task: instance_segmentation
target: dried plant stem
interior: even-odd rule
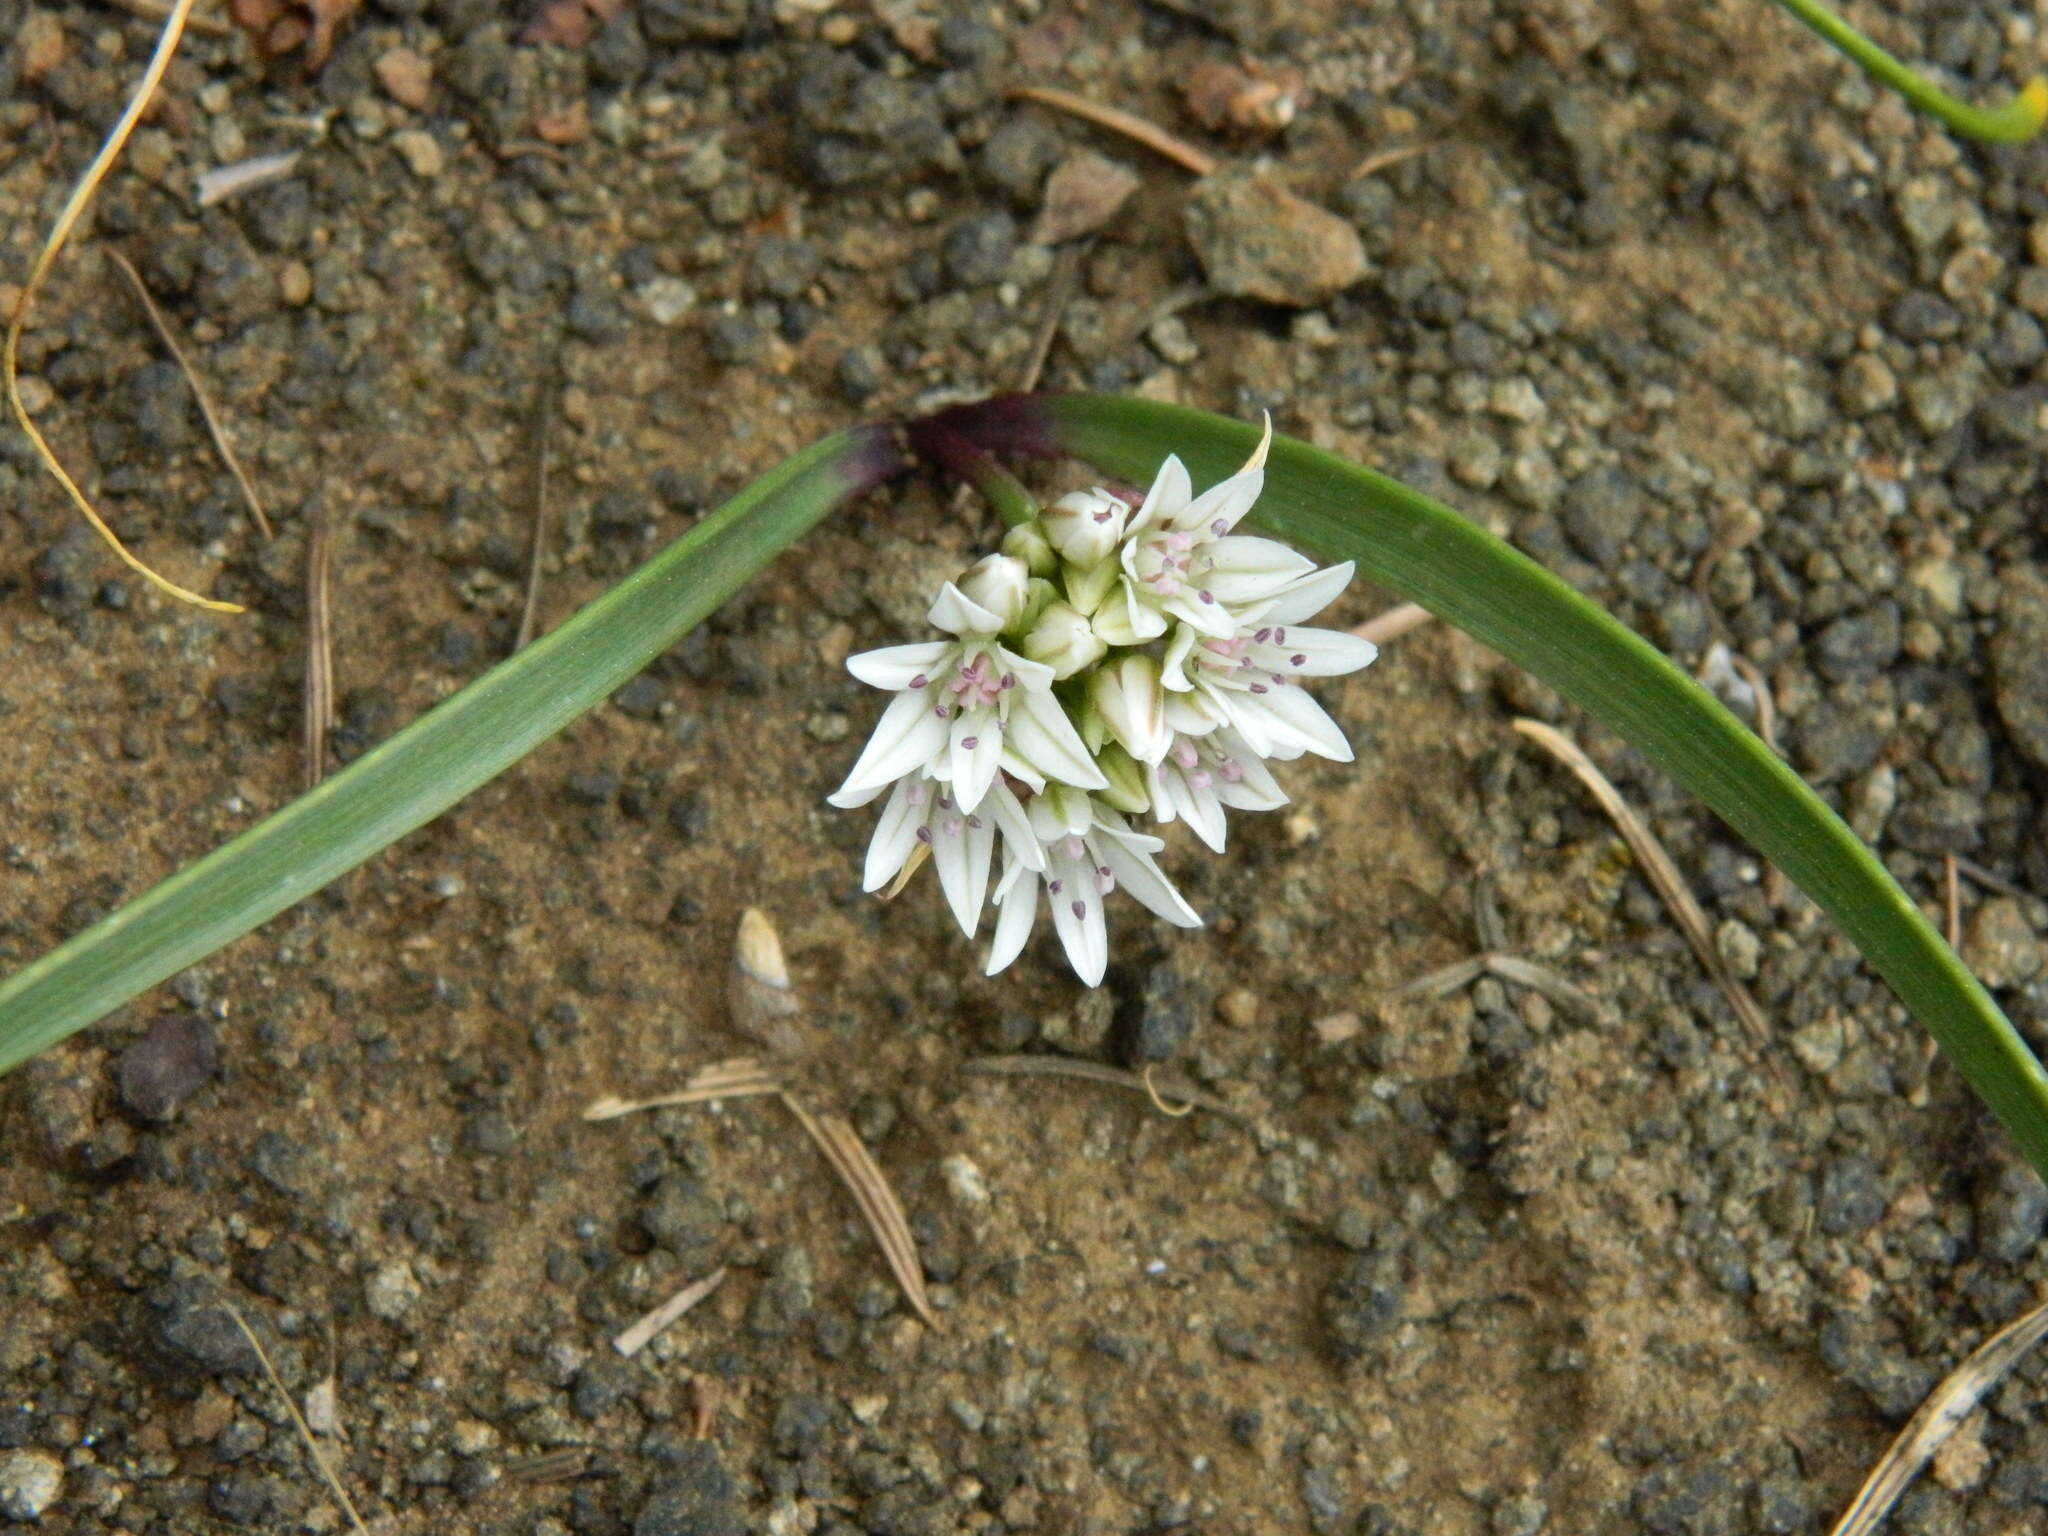
[[[213,612],[236,613],[244,611],[241,605],[203,597],[168,580],[134,555],[107,524],[66,469],[28,413],[20,395],[18,377],[19,342],[33,303],[54,261],[142,115],[174,55],[195,0],[175,0],[153,55],[127,106],[60,213],[21,290],[0,349],[0,372],[9,408],[46,468],[59,482],[75,506],[118,558],[143,578],[172,597]]]
[[[1170,1113],[1160,1098],[1163,1093],[1185,1107],[1205,1109],[1250,1128],[1252,1123],[1224,1102],[1176,1079],[1154,1084],[1150,1073],[1143,1075],[1091,1061],[1051,1055],[997,1055],[968,1059],[958,1069],[969,1075],[1021,1077],[1056,1077],[1077,1079],[1147,1095],[1163,1111]]]
[[[196,400],[212,441],[236,482],[255,523],[266,540],[275,535],[252,482],[235,453],[212,398],[133,264],[118,250],[108,246],[107,251],[127,279],[152,326],[184,376]]]
[[[2048,1305],[2031,1310],[1986,1341],[1936,1387],[1888,1449],[1832,1531],[1830,1536],[1871,1536],[1928,1461],[1979,1404],[2048,1334]]]
[[[1513,729],[1541,745],[1573,772],[1594,796],[1616,826],[1705,969],[1728,1000],[1740,1023],[1759,1047],[1766,1045],[1770,1032],[1759,1004],[1722,959],[1705,913],[1686,886],[1674,861],[1612,784],[1569,737],[1542,722],[1520,717],[1513,722]]]
[[[610,1095],[587,1106],[582,1118],[587,1121],[600,1121],[655,1108],[697,1104],[721,1099],[764,1095],[782,1092],[782,1083],[752,1058],[738,1058],[709,1065],[693,1075],[678,1092],[632,1101]]]
[[[108,0],[114,7],[141,19],[162,23],[172,14],[173,7],[162,0]],[[236,31],[232,24],[216,17],[194,13],[187,18],[186,28],[193,33],[215,38],[225,39],[235,37]]]
[[[310,791],[326,774],[328,733],[334,717],[330,590],[331,540],[325,510],[316,505],[309,517],[306,556],[306,593],[307,619],[302,732],[304,786]]]
[[[1063,90],[1040,87],[1015,87],[1008,93],[1012,98],[1035,101],[1119,133],[1150,149],[1199,177],[1211,175],[1218,169],[1219,161],[1146,120],[1115,108],[1103,106]]]
[[[631,1358],[656,1336],[677,1321],[715,1291],[722,1283],[728,1272],[723,1266],[678,1291],[666,1301],[646,1314],[614,1338],[613,1347],[622,1357]]]
[[[1019,385],[1019,392],[1028,393],[1036,389],[1074,288],[1083,252],[1089,241],[1084,240],[1063,243],[1057,255],[1044,306]]]
[[[1377,646],[1383,645],[1412,631],[1431,621],[1433,617],[1428,610],[1415,603],[1402,603],[1377,615],[1352,629],[1352,634]]]
[[[253,1349],[269,1382],[283,1403],[310,1457],[359,1536],[368,1536],[367,1527],[344,1486],[321,1450],[316,1439],[291,1395],[282,1382],[263,1344],[239,1311],[230,1303],[223,1301],[222,1306]]]

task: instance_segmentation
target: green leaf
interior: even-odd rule
[[[1253,521],[1325,559],[1354,560],[1365,577],[1420,604],[1539,677],[1623,736],[1707,803],[1826,910],[1930,1032],[2043,1175],[2048,1177],[2048,1075],[1994,1002],[1872,852],[1795,773],[1706,691],[1636,634],[1525,556],[1440,503],[1385,477],[1293,440],[1277,438]],[[1142,486],[1168,451],[1179,454],[1200,486],[1241,466],[1259,434],[1244,424],[1185,408],[1112,397],[1068,396],[1038,400],[1014,397],[953,413],[951,429],[993,450],[1064,451]]]
[[[870,428],[825,439],[763,476],[605,595],[305,795],[0,984],[0,1073],[85,1026],[174,973],[236,939],[446,810],[603,700],[715,610],[755,573],[844,499],[901,468],[886,431]]]

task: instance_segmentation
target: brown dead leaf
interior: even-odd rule
[[[1043,205],[1031,236],[1034,244],[1051,245],[1099,230],[1113,218],[1141,183],[1139,177],[1129,166],[1093,151],[1079,151],[1070,154],[1053,170],[1046,184]]]
[[[389,50],[377,57],[372,67],[379,84],[392,99],[413,110],[423,110],[429,102],[432,82],[432,66],[426,58],[409,48],[400,47]]]

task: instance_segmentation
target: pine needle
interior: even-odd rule
[[[1207,177],[1218,169],[1219,163],[1216,159],[1146,120],[1115,108],[1103,106],[1063,90],[1040,87],[1016,87],[1008,93],[1013,99],[1025,99],[1062,111],[1123,135],[1164,157],[1199,177]]]
[[[676,1092],[631,1102],[612,1095],[591,1103],[582,1114],[585,1121],[600,1121],[655,1108],[697,1104],[721,1099],[763,1095],[780,1092],[783,1085],[754,1058],[746,1057],[715,1063],[698,1071]]]
[[[210,394],[182,348],[135,267],[120,251],[108,246],[107,252],[127,279],[149,321],[188,383],[215,447],[238,486],[255,523],[266,541],[275,535],[252,482],[235,453]]]
[[[43,463],[113,553],[145,580],[176,599],[215,612],[240,613],[243,605],[203,597],[168,580],[134,555],[106,523],[65,468],[28,413],[20,395],[18,377],[19,344],[32,304],[58,254],[131,134],[166,72],[195,0],[175,0],[154,53],[128,105],[61,211],[21,290],[0,349],[0,372],[9,408]]]
[[[613,1347],[622,1357],[631,1358],[656,1336],[698,1305],[721,1285],[727,1274],[726,1268],[722,1266],[677,1292],[614,1338]]]
[[[1570,738],[1542,722],[1518,717],[1512,729],[1540,744],[1578,777],[1614,823],[1706,971],[1726,997],[1741,1024],[1760,1048],[1768,1042],[1769,1030],[1764,1014],[1747,987],[1736,977],[1722,957],[1704,912],[1685,884],[1674,861],[1619,792]]]
[[[220,1303],[255,1352],[266,1376],[284,1405],[311,1459],[360,1536],[368,1536],[368,1529],[344,1486],[322,1452],[314,1435],[291,1395],[282,1382],[264,1346],[236,1307],[224,1300]]]
[[[904,1212],[889,1183],[849,1123],[834,1115],[814,1117],[785,1090],[779,1097],[807,1132],[852,1194],[904,1294],[921,1319],[933,1329],[940,1325],[930,1305],[917,1249]]]

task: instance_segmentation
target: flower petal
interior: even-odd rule
[[[1294,582],[1316,571],[1313,561],[1277,541],[1253,536],[1231,535],[1208,544],[1209,569],[1201,584],[1220,602],[1235,604],[1267,600]]]
[[[1343,675],[1363,669],[1375,660],[1379,652],[1373,643],[1344,631],[1300,627],[1272,626],[1277,632],[1259,659],[1272,670],[1291,677]]]
[[[1354,753],[1343,732],[1306,690],[1297,686],[1276,686],[1258,698],[1270,715],[1308,751],[1337,762],[1353,762]]]
[[[1135,541],[1135,535],[1145,531],[1155,530],[1177,520],[1186,507],[1192,492],[1191,482],[1185,467],[1176,455],[1169,454],[1160,466],[1139,510],[1126,526],[1127,547]]]
[[[1136,854],[1116,838],[1090,838],[1090,847],[1112,871],[1117,881],[1131,896],[1157,915],[1179,927],[1202,927],[1202,920],[1164,877],[1150,857]]]
[[[1236,633],[1240,626],[1237,617],[1230,612],[1211,585],[1197,589],[1184,588],[1175,596],[1162,600],[1159,606],[1164,612],[1205,635],[1217,638],[1226,638]]]
[[[953,642],[935,641],[888,647],[857,654],[847,658],[846,667],[853,676],[872,687],[892,691],[906,690],[920,674],[929,676],[938,670],[955,647]]]
[[[842,796],[883,785],[923,766],[943,751],[948,735],[947,722],[937,716],[924,691],[900,692],[885,710],[865,748],[838,793]]]
[[[863,878],[863,891],[873,892],[888,884],[901,870],[916,844],[916,833],[923,824],[930,801],[929,781],[907,778],[898,782],[877,824],[867,852]],[[924,782],[928,789],[918,805],[911,805],[912,786]]]
[[[999,913],[992,944],[985,969],[985,975],[994,975],[1007,968],[1021,952],[1035,925],[1040,882],[1034,875],[1018,879],[1019,867],[1014,865],[1005,873],[1003,890],[999,895]]]
[[[1339,596],[1351,580],[1355,570],[1355,563],[1346,561],[1338,565],[1314,571],[1301,577],[1268,596],[1268,606],[1257,616],[1261,622],[1283,625],[1306,622]]]
[[[1059,702],[1050,695],[1027,692],[1012,700],[1006,726],[1006,738],[1009,748],[1045,777],[1086,789],[1107,788],[1106,782]]]
[[[1007,784],[999,778],[983,802],[982,811],[991,817],[1004,842],[1007,860],[1022,864],[1024,868],[1036,872],[1044,869],[1043,851],[1027,813]]]
[[[1019,686],[1038,693],[1049,690],[1055,679],[1054,668],[1029,659],[998,644],[995,648],[997,660],[1002,670],[1015,676]]]
[[[987,890],[994,837],[992,824],[977,816],[966,816],[954,811],[934,818],[933,859],[943,890],[957,922],[968,937],[974,936]]]
[[[1048,879],[1048,899],[1056,928],[1073,970],[1087,987],[1099,986],[1107,967],[1107,934],[1102,895],[1096,891],[1093,870],[1076,859],[1060,858],[1051,867],[1061,889],[1052,891],[1053,880]]]
[[[962,812],[975,812],[995,778],[1003,750],[1003,728],[992,709],[961,710],[952,721],[948,753],[953,798]]]
[[[1211,531],[1212,536],[1221,536],[1229,533],[1247,513],[1262,492],[1264,476],[1262,467],[1251,467],[1243,470],[1214,485],[1191,503],[1185,521],[1188,528]],[[1224,525],[1220,533],[1215,533],[1214,526],[1220,520]]]
[[[937,627],[960,636],[996,634],[1004,627],[1001,616],[983,607],[968,597],[950,580],[942,588],[928,613],[928,621]]]

